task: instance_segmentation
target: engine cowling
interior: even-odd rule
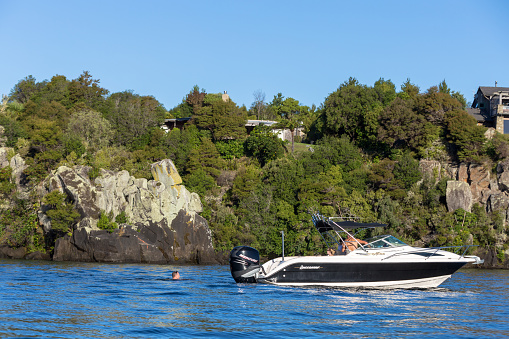
[[[237,283],[256,283],[256,276],[259,271],[260,267],[260,259],[259,252],[255,249],[251,247],[247,246],[237,246],[231,251],[229,260],[230,264],[231,272],[232,276]]]

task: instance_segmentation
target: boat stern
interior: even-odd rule
[[[256,283],[256,279],[259,271],[260,271],[260,258],[259,253],[256,249],[246,246],[237,246],[231,251],[230,256],[230,264],[231,272],[232,276],[237,283]]]

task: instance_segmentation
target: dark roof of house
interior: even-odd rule
[[[490,97],[497,93],[501,91],[504,92],[509,92],[509,87],[490,87],[480,86],[479,89],[485,97]]]
[[[185,122],[190,120],[192,118],[190,117],[186,117],[184,118],[177,118],[169,119],[165,119],[165,122],[170,122],[183,121]]]
[[[491,121],[491,117],[486,116],[482,114],[480,109],[478,108],[468,108],[467,106],[466,110],[468,114],[472,116],[479,122]]]

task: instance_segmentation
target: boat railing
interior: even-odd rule
[[[365,251],[365,249],[355,236],[357,232],[351,233],[349,232],[339,224],[335,221],[342,222],[347,221],[358,222],[361,218],[354,216],[350,215],[346,216],[328,217],[323,216],[319,213],[312,213],[312,220],[316,227],[317,222],[322,222],[328,224],[330,223],[335,225],[345,236],[344,237],[335,230],[334,229],[323,231],[325,232],[318,232],[326,244],[328,248],[334,249],[334,251],[339,251],[342,247],[344,254],[351,252],[348,248],[347,243],[351,243],[355,241],[358,244],[357,248],[360,248]],[[354,241],[348,241],[349,238],[353,239]],[[327,234],[328,240],[323,234]]]
[[[459,261],[461,258],[465,258],[465,255],[468,250],[469,249],[473,247],[478,247],[478,245],[461,245],[459,246],[444,246],[438,247],[422,248],[418,248],[408,251],[395,253],[384,258],[381,260],[385,260],[395,256],[406,255],[416,253],[429,253],[429,254],[425,260],[429,259],[431,257],[441,250],[448,249],[457,249],[458,251],[462,249],[463,248],[465,248],[463,252],[458,258]],[[452,251],[452,252],[457,254],[456,251]]]

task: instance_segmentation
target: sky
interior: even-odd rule
[[[18,81],[31,74],[38,81],[49,80],[57,74],[74,80],[86,70],[112,93],[131,90],[138,95],[152,95],[168,109],[176,107],[195,84],[212,94],[227,91],[231,99],[239,105],[251,106],[256,90],[265,93],[265,101],[270,102],[277,93],[296,99],[303,105],[319,105],[344,82],[353,76],[362,84],[373,86],[378,79],[392,80],[398,91],[407,78],[423,92],[444,80],[452,90],[461,92],[469,102],[479,86],[494,86],[509,87],[509,0],[438,0],[274,1],[180,1],[78,0],[52,1],[0,0],[0,94],[8,94]]]

